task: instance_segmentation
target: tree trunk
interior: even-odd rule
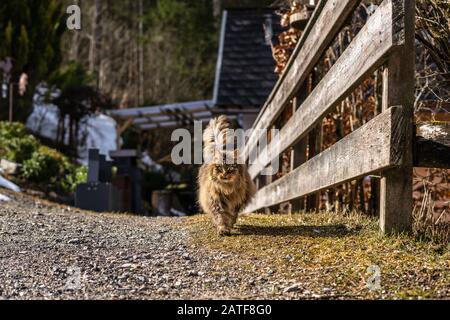
[[[139,0],[139,37],[138,41],[139,55],[139,104],[141,107],[144,103],[144,56],[143,37],[144,33],[143,26],[143,19],[144,13],[143,4],[143,0]]]
[[[101,17],[103,10],[103,0],[95,0],[93,11],[93,16],[91,30],[92,30],[90,39],[91,41],[89,56],[89,71],[98,74],[100,65],[101,55],[102,26]],[[99,86],[99,77],[97,77],[97,89]]]
[[[221,15],[222,7],[222,0],[213,0],[213,13],[215,17],[219,17]]]

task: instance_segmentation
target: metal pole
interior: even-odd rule
[[[13,82],[10,83],[9,94],[9,122],[12,123],[13,121]]]

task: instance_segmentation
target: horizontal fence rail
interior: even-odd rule
[[[368,174],[399,165],[400,159],[396,146],[402,135],[401,128],[397,127],[400,132],[390,130],[399,119],[402,111],[400,107],[393,107],[379,115],[364,126],[353,132],[320,154],[280,179],[258,191],[252,203],[247,207],[246,212],[256,211],[262,208],[275,205],[298,197],[307,195],[323,189],[332,187]]]

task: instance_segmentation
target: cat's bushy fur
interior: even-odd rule
[[[230,235],[231,231],[237,220],[239,214],[249,202],[255,193],[255,187],[249,175],[245,164],[237,164],[238,150],[234,150],[232,157],[233,161],[225,161],[227,152],[223,150],[223,146],[226,140],[226,131],[231,128],[231,123],[225,116],[221,116],[211,120],[203,135],[204,149],[204,158],[208,160],[200,169],[198,181],[199,185],[199,203],[203,211],[211,216],[213,221],[217,227],[220,235]]]

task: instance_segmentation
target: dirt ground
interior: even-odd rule
[[[327,213],[287,215],[248,215],[241,218],[232,237],[219,238],[206,216],[201,215],[188,218],[151,218],[112,214],[96,214],[54,204],[28,196],[8,194],[14,201],[0,203],[0,299],[349,299],[379,298],[384,299],[425,298],[450,299],[450,256],[449,247],[416,240],[408,236],[383,237],[379,235],[376,220],[356,214],[340,215]]]

